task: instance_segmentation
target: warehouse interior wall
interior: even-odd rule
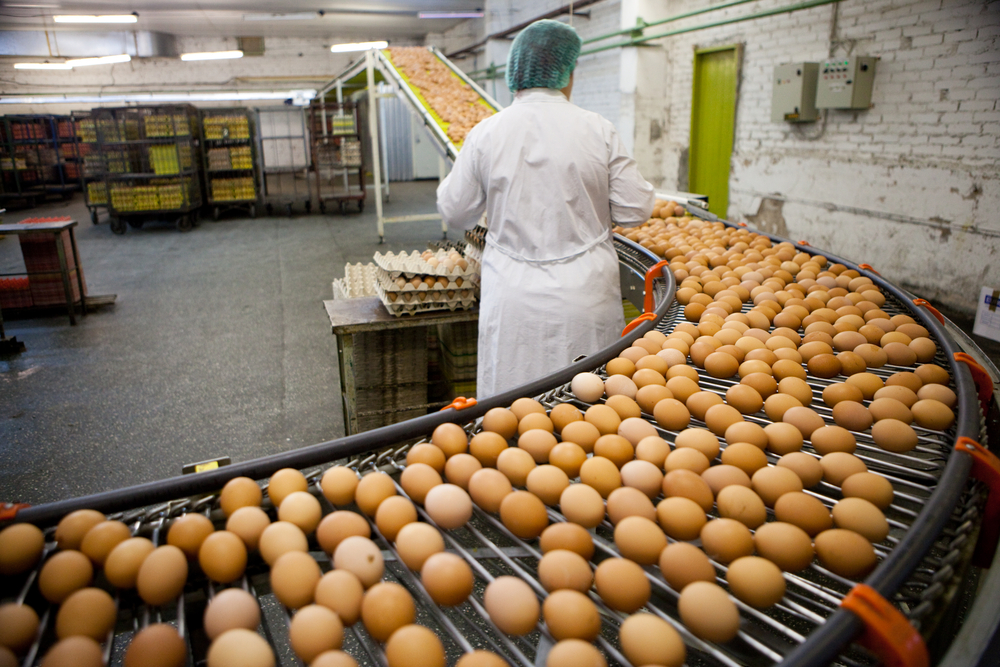
[[[980,286],[1000,283],[997,255],[1000,245],[1000,123],[1000,3],[956,0],[843,0],[838,3],[678,35],[651,42],[655,47],[635,47],[638,85],[634,101],[636,156],[644,176],[660,188],[686,190],[694,48],[743,44],[727,218],[795,239],[804,239],[833,253],[872,265],[887,278],[907,286],[918,295],[966,312],[973,310]],[[773,68],[778,64],[853,56],[877,56],[872,109],[861,111],[830,110],[815,123],[773,123],[770,119]],[[793,4],[786,0],[763,0],[674,22],[649,31],[681,28]],[[703,2],[672,0],[668,2],[635,2],[636,12],[649,22],[703,7]],[[660,79],[663,92],[650,84]]]

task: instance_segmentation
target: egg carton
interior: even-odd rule
[[[456,276],[449,277],[441,276],[431,276],[417,275],[409,279],[402,276],[392,278],[389,273],[379,269],[376,275],[375,281],[385,292],[396,293],[425,292],[441,292],[471,290],[478,290],[478,275],[466,277]],[[449,281],[443,286],[436,284],[432,286],[425,282],[426,277],[436,280],[444,279]]]
[[[409,315],[432,311],[441,311],[446,310],[450,311],[470,309],[474,307],[476,302],[474,295],[467,298],[457,298],[441,300],[432,300],[420,302],[415,298],[419,295],[412,293],[407,294],[415,300],[409,302],[403,301],[403,297],[397,297],[396,301],[391,300],[388,293],[383,290],[380,285],[376,284],[378,295],[383,304],[390,313],[396,316]],[[428,297],[433,296],[428,293]]]
[[[467,245],[465,241],[457,240],[458,241],[446,240],[439,241],[430,241],[426,244],[428,249],[436,252],[440,250],[446,250],[444,251],[454,250],[464,255],[465,251]]]
[[[378,280],[379,267],[373,263],[363,264],[359,263],[354,265],[347,263],[345,267],[345,277],[333,281],[334,299],[344,299],[377,296],[376,286]]]
[[[376,264],[388,273],[393,280],[401,276],[409,279],[419,275],[429,275],[445,277],[468,277],[475,272],[467,268],[463,269],[456,266],[451,271],[443,269],[443,264],[433,266],[422,258],[421,253],[417,251],[410,253],[403,252],[398,254],[390,252],[385,254],[376,252],[374,259]],[[448,252],[440,249],[434,256],[440,261],[447,259]]]

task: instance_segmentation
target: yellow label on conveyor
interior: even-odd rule
[[[220,467],[218,461],[212,461],[205,463],[196,465],[194,472],[199,473],[217,469]]]

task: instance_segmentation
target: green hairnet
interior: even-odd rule
[[[539,20],[528,26],[516,37],[509,52],[506,69],[506,82],[511,92],[538,87],[559,90],[567,86],[581,50],[582,40],[573,28],[563,23],[552,20]]]

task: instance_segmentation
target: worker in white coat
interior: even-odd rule
[[[624,322],[617,256],[612,243],[612,225],[635,226],[648,220],[654,204],[654,189],[640,175],[634,160],[628,155],[613,125],[601,116],[573,105],[568,99],[582,40],[571,26],[544,19],[528,26],[512,43],[506,70],[507,85],[516,97],[509,107],[479,123],[467,136],[452,170],[437,190],[437,209],[450,227],[468,231],[476,225],[485,210],[488,230],[483,253],[478,341],[477,395],[481,398],[496,395],[568,366],[576,356],[593,353],[620,338]]]

